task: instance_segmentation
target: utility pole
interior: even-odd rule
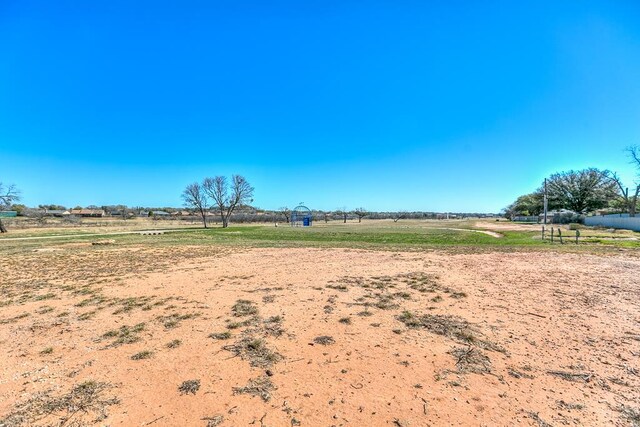
[[[544,184],[544,199],[543,203],[544,207],[544,221],[543,221],[546,226],[547,222],[547,213],[548,207],[547,188],[547,180],[545,177]]]

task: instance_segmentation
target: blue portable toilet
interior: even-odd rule
[[[292,211],[291,218],[291,225],[294,227],[300,227],[298,226],[308,227],[312,225],[312,214],[311,210],[307,207],[303,205],[299,205]]]

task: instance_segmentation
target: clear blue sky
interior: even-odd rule
[[[617,170],[630,181],[634,175],[623,151],[629,144],[640,144],[640,3],[636,1],[431,1],[274,1],[55,1],[1,0],[0,5],[0,181],[20,186],[25,204],[104,205],[179,206],[184,185],[207,176],[241,173],[256,187],[255,204],[266,209],[303,202],[315,209],[366,207],[371,210],[409,210],[497,212],[517,196],[535,189],[544,177],[556,171],[592,166]]]

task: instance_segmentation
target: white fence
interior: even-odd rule
[[[540,222],[539,220],[539,216],[524,216],[518,215],[520,216],[514,216],[512,220],[512,221],[517,222]]]
[[[640,216],[633,217],[629,217],[628,214],[615,215],[597,216],[585,217],[585,225],[592,226],[599,226],[611,228],[625,229],[637,231],[640,231]]]

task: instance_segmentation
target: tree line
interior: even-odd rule
[[[640,206],[640,146],[632,146],[626,149],[630,161],[635,167],[637,171],[637,179],[629,189],[616,172],[591,168],[554,173],[545,180],[536,191],[521,196],[504,210],[505,216],[511,218],[518,215],[527,216],[537,216],[544,212],[544,198],[546,190],[548,210],[568,209],[579,214],[584,214],[605,208],[626,213],[635,218]]]

